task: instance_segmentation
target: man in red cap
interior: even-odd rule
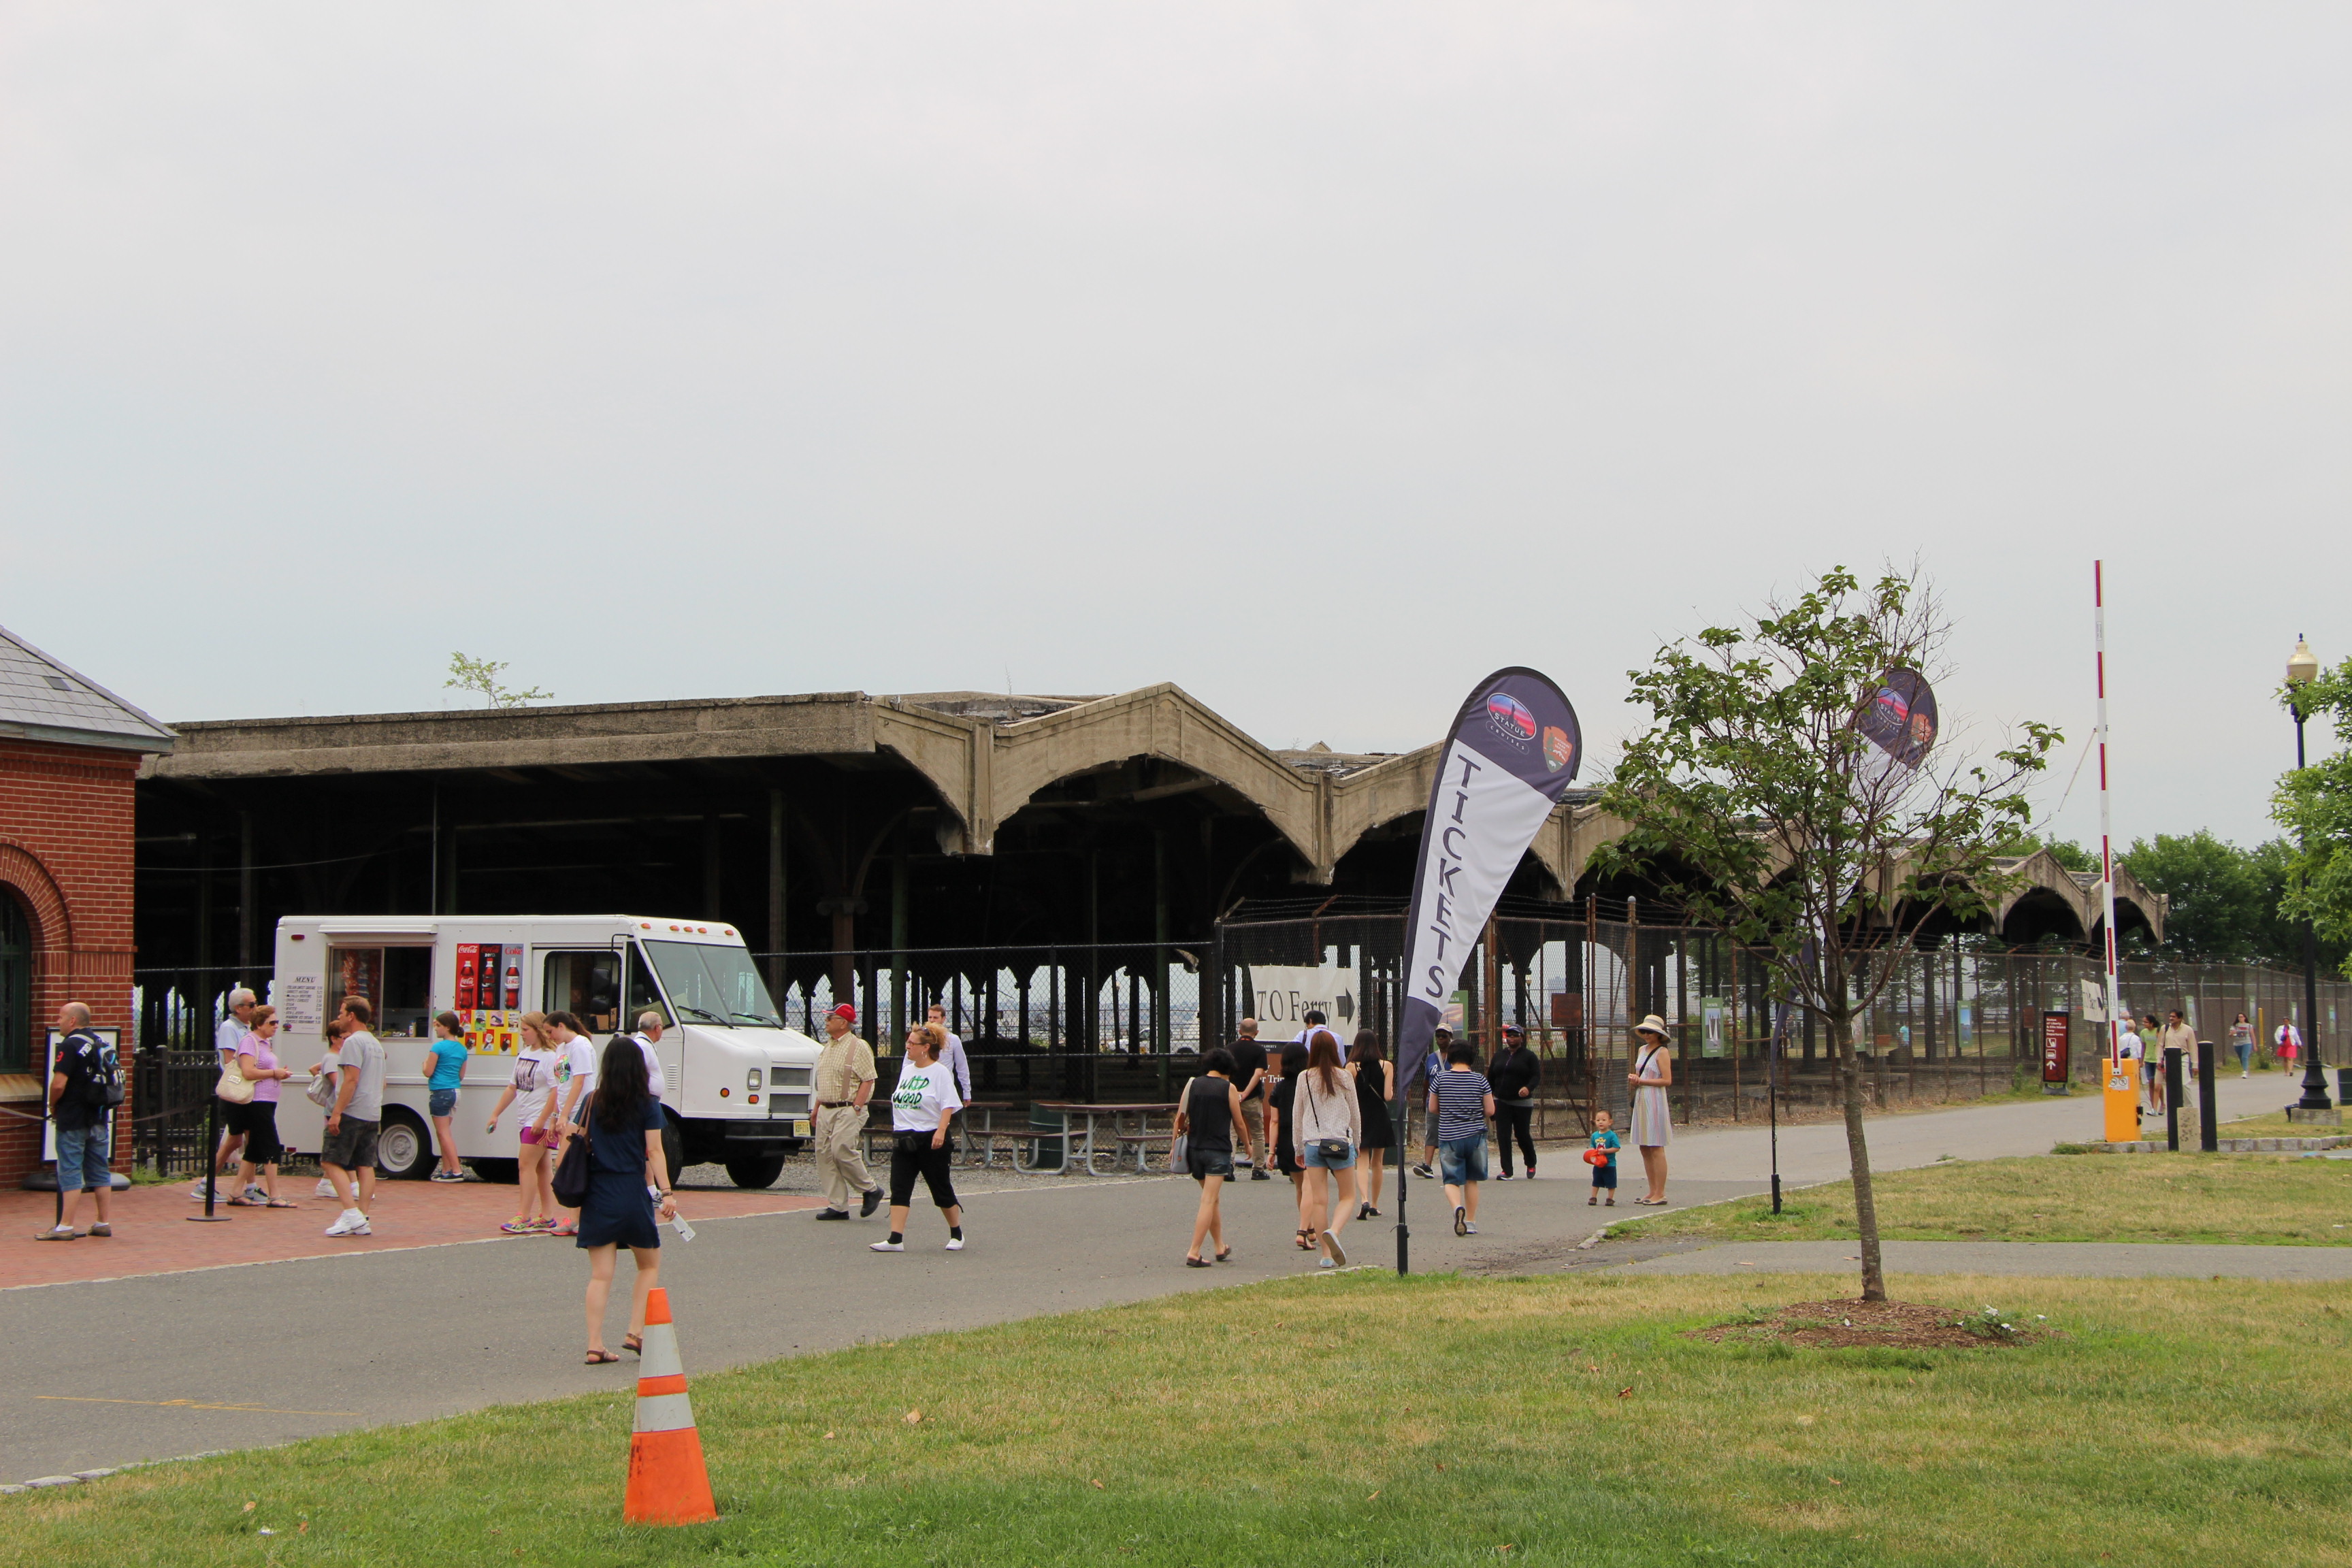
[[[813,1130],[816,1167],[829,1205],[814,1216],[820,1221],[847,1221],[847,1203],[853,1191],[862,1194],[860,1218],[873,1215],[884,1194],[866,1169],[862,1152],[862,1133],[877,1072],[872,1046],[854,1032],[856,1008],[845,1003],[834,1008],[824,1019],[828,1041],[820,1053],[814,1077],[817,1104]]]

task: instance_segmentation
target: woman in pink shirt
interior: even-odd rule
[[[278,1159],[282,1148],[275,1126],[281,1083],[292,1074],[279,1063],[274,1052],[274,1037],[279,1026],[273,1006],[260,1005],[255,1008],[237,1058],[240,1074],[254,1086],[253,1099],[236,1108],[246,1140],[240,1152],[236,1195],[226,1200],[232,1205],[290,1208],[298,1205],[279,1196],[277,1186]],[[248,1197],[258,1168],[265,1197],[258,1200]]]

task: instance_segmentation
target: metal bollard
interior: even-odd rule
[[[2218,1151],[2218,1114],[2214,1096],[2215,1047],[2211,1041],[2200,1040],[2197,1044],[2198,1060],[2198,1075],[2200,1090],[2199,1113],[2200,1151],[2210,1152]]]
[[[2166,1117],[2168,1151],[2178,1152],[2179,1148],[2179,1106],[2184,1086],[2182,1050],[2177,1047],[2165,1047],[2164,1051],[2164,1069],[2167,1099]]]

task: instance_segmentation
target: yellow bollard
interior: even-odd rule
[[[2137,1063],[2130,1058],[2109,1058],[2104,1065],[2105,1083],[2103,1099],[2105,1142],[2134,1142],[2139,1138],[2138,1112],[2140,1089],[2136,1079]]]

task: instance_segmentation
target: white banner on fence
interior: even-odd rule
[[[1294,1039],[1304,1027],[1304,1015],[1311,1010],[1323,1012],[1344,1054],[1364,1016],[1359,971],[1356,965],[1276,966],[1253,964],[1250,971],[1255,1015],[1260,1023],[1260,1039],[1277,1042]]]
[[[2079,981],[2081,1011],[2086,1022],[2102,1023],[2106,1022],[2104,980],[2085,978]]]

